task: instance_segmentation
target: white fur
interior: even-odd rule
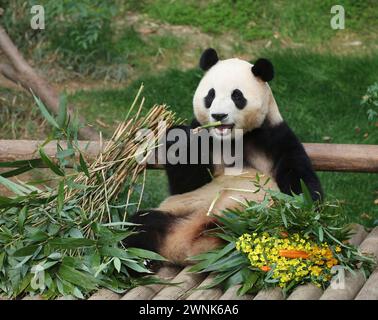
[[[234,129],[240,129],[247,131],[260,127],[265,119],[269,118],[273,124],[281,122],[282,118],[268,84],[260,79],[254,76],[251,70],[253,65],[246,61],[235,58],[231,59],[221,60],[208,70],[200,82],[194,95],[193,102],[194,113],[197,119],[202,125],[211,122],[215,121],[210,115],[214,113],[223,113],[228,114],[228,118],[224,120],[224,124],[235,124]],[[241,110],[236,107],[231,97],[232,91],[238,88],[243,94],[247,102],[246,106]],[[212,87],[215,91],[215,98],[208,110],[204,104],[204,99]],[[215,137],[219,137],[213,128],[212,133]]]

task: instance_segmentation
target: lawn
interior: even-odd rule
[[[378,9],[376,0],[342,0],[337,3],[345,7],[345,30],[332,30],[329,23],[331,17],[330,8],[336,3],[331,0],[304,0],[299,3],[285,0],[223,1],[218,0],[204,1],[162,0],[126,1],[110,0],[106,3],[99,0],[66,0],[63,6],[48,0],[40,1],[46,5],[48,32],[33,33],[29,28],[30,11],[24,9],[34,1],[16,0],[10,3],[3,17],[4,25],[25,56],[53,83],[63,90],[67,90],[69,99],[92,124],[109,136],[125,114],[141,83],[145,85],[146,109],[156,103],[166,103],[182,118],[192,118],[192,96],[202,73],[197,67],[200,51],[209,46],[214,46],[223,58],[238,56],[252,61],[261,55],[272,60],[276,70],[276,76],[271,85],[282,114],[303,142],[317,142],[378,144],[378,128],[368,122],[366,109],[359,104],[368,86],[378,81]],[[378,223],[378,205],[373,204],[378,195],[378,180],[376,174],[322,173],[320,177],[327,197],[343,200],[346,210],[353,220],[369,226]],[[30,109],[34,102],[27,94],[7,89],[0,89],[0,134],[2,138],[41,139],[47,132],[45,123],[38,113]],[[166,180],[163,171],[148,171],[144,207],[154,207],[167,196]]]

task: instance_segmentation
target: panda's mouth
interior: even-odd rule
[[[234,126],[234,124],[223,124],[214,128],[215,132],[219,135],[224,136],[230,134]]]

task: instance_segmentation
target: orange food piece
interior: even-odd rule
[[[305,259],[309,258],[309,254],[305,251],[297,250],[280,250],[279,253],[280,256],[288,258],[293,258],[293,259],[297,258],[301,258]]]
[[[262,266],[260,269],[265,272],[267,272],[271,270],[272,269],[268,266]]]

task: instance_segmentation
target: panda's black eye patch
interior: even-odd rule
[[[206,108],[210,108],[211,105],[215,97],[215,91],[213,87],[212,89],[210,89],[207,95],[204,99],[205,106]]]
[[[247,101],[244,96],[242,92],[238,89],[236,89],[232,92],[231,97],[232,99],[238,109],[243,109],[246,105]]]

